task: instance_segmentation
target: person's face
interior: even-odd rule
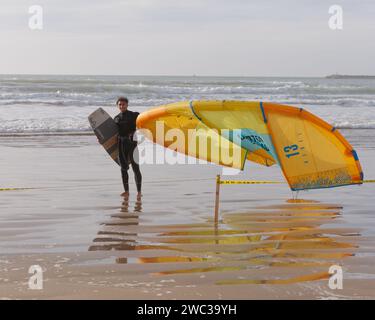
[[[127,103],[124,101],[119,101],[118,103],[118,107],[121,112],[125,112],[126,111],[128,107],[128,103]]]

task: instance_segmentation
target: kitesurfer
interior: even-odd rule
[[[118,139],[119,153],[119,161],[121,168],[121,172],[124,191],[121,195],[125,198],[129,198],[129,175],[128,177],[129,164],[131,164],[134,173],[136,186],[138,194],[137,195],[137,200],[140,201],[142,196],[141,192],[142,178],[139,165],[139,157],[136,138],[135,140],[136,120],[140,112],[135,112],[128,110],[128,99],[125,97],[118,97],[116,104],[120,111],[120,112],[114,119],[114,120],[118,127],[119,131]]]

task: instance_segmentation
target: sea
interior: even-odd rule
[[[129,76],[41,75],[0,75],[0,135],[19,134],[68,133],[90,133],[91,131],[87,118],[89,114],[100,106],[113,116],[118,113],[115,103],[118,96],[125,96],[129,98],[129,109],[141,112],[153,107],[174,102],[186,100],[236,100],[267,101],[304,108],[327,121],[338,128],[349,129],[375,129],[375,79],[340,79],[276,77],[214,77],[192,76]]]

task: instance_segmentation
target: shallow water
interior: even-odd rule
[[[120,210],[121,214],[112,215],[110,220],[103,223],[97,235],[88,251],[124,251],[123,255],[113,258],[112,263],[131,264],[163,264],[163,267],[157,267],[154,273],[150,268],[146,271],[159,275],[165,275],[216,272],[228,273],[217,284],[268,283],[289,283],[329,278],[328,270],[329,266],[354,255],[358,246],[358,239],[361,230],[344,225],[340,227],[330,228],[332,220],[342,221],[342,205],[319,203],[318,201],[289,199],[279,205],[265,206],[254,206],[245,213],[225,213],[217,224],[209,217],[200,223],[192,224],[170,224],[160,225],[148,216],[153,213],[142,212],[141,203],[136,203],[134,208],[130,207],[128,202],[124,201]],[[288,269],[281,280],[272,279],[272,271],[273,267],[290,267],[307,271],[296,278]],[[265,270],[269,269],[269,279],[252,279],[250,274],[259,269]],[[233,278],[232,271],[244,271],[241,279]],[[317,274],[313,267],[326,268],[327,272]],[[152,256],[147,252],[152,251]],[[155,249],[159,254],[155,255]]]

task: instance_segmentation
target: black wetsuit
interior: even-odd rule
[[[126,192],[130,191],[129,190],[129,178],[128,174],[129,164],[131,164],[135,177],[136,186],[138,192],[141,192],[142,177],[139,166],[139,158],[137,146],[137,141],[134,141],[134,134],[136,130],[136,120],[139,114],[138,112],[133,112],[128,110],[117,115],[114,119],[115,123],[118,125],[119,131],[118,143],[119,147],[119,160],[121,168],[123,185]]]

